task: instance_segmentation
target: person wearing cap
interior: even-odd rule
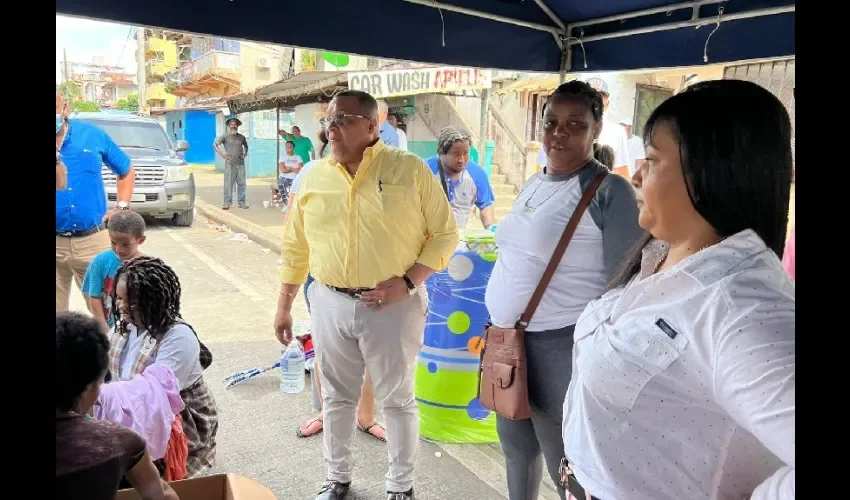
[[[248,153],[248,142],[244,135],[240,134],[237,129],[243,124],[237,117],[229,117],[225,124],[226,132],[215,140],[213,145],[215,150],[225,161],[224,190],[223,210],[228,210],[232,204],[234,182],[236,184],[238,207],[245,209],[249,208],[246,198],[246,172],[245,159]]]
[[[633,124],[632,119],[621,119],[619,123],[623,128],[627,137],[628,165],[629,178],[631,178],[640,167],[645,158],[645,148],[642,138],[633,135]]]
[[[603,120],[602,129],[598,138],[598,142],[603,145],[607,145],[613,148],[615,155],[614,172],[626,177],[628,176],[629,153],[626,134],[623,129],[613,118],[609,112],[610,96],[606,90],[600,90],[603,101]]]

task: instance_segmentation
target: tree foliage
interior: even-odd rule
[[[116,104],[117,109],[136,112],[139,111],[139,103],[137,94],[131,94],[125,99],[119,100]]]
[[[60,93],[67,104],[70,112],[96,112],[100,111],[100,107],[94,102],[83,100],[81,86],[75,82],[71,81],[67,81],[56,86],[56,90]]]
[[[314,71],[317,69],[317,65],[316,52],[309,50],[302,50],[300,56],[301,71],[304,72]]]
[[[69,110],[73,112],[100,112],[100,107],[96,103],[89,101],[73,101],[69,106]]]

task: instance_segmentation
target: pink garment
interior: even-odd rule
[[[786,243],[783,256],[782,263],[784,268],[791,278],[795,281],[795,234],[796,226],[794,226]]]
[[[102,386],[100,396],[94,408],[94,418],[117,423],[136,432],[145,440],[152,460],[157,460],[165,456],[174,418],[184,407],[184,403],[179,393],[178,381],[169,368],[153,363],[141,374],[135,376],[132,380],[111,382]]]

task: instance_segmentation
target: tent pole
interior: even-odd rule
[[[569,42],[569,37],[572,31],[570,25],[566,29],[566,34],[562,49],[560,70],[559,73],[559,84],[565,83],[567,74],[572,68],[572,46]]]
[[[505,23],[551,33],[558,34],[562,33],[561,28],[521,20],[493,14],[481,11],[439,2],[435,0],[401,0],[408,3],[420,5],[441,10],[455,12],[471,16]]]
[[[616,32],[587,36],[582,38],[583,43],[589,43],[591,42],[643,34],[709,25],[716,23],[718,18],[717,15],[713,15],[676,23],[670,23]],[[721,23],[738,20],[784,14],[795,12],[795,5],[779,7],[768,8],[744,12],[723,14],[720,19]],[[571,26],[575,29],[579,29],[584,26],[596,24],[593,20],[583,23],[577,23]],[[572,40],[567,43],[572,44]]]
[[[275,162],[276,177],[279,177],[280,149],[280,103],[278,102],[275,107],[276,109],[276,164]]]
[[[562,30],[566,31],[566,27],[562,20],[545,4],[543,0],[534,0],[540,9],[549,16],[556,25]]]
[[[625,20],[674,10],[691,9],[697,15],[692,15],[690,21],[671,23],[585,37],[581,40],[585,43],[642,34],[713,24],[717,19],[716,15],[703,17],[699,17],[699,7],[714,4],[723,4],[729,0],[697,0],[689,2],[678,3],[589,20],[569,25],[566,31],[568,35],[572,32],[570,28],[576,29],[587,26]],[[405,2],[442,10],[454,12],[551,33],[557,36],[565,32],[560,28],[506,17],[444,3],[433,0],[401,0]],[[723,14],[721,22],[783,14],[795,12],[795,4],[781,7],[764,8],[750,11]],[[573,40],[567,40],[566,45],[574,44]]]

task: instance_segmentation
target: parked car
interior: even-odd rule
[[[194,218],[195,186],[194,178],[182,153],[189,149],[189,142],[179,139],[174,145],[160,124],[149,116],[129,113],[123,114],[101,113],[76,113],[71,118],[87,122],[101,127],[130,158],[135,169],[135,186],[131,201],[132,209],[141,214],[159,218],[170,218],[176,226],[191,226]],[[113,172],[104,165],[103,174],[109,208],[117,204],[117,179]]]

